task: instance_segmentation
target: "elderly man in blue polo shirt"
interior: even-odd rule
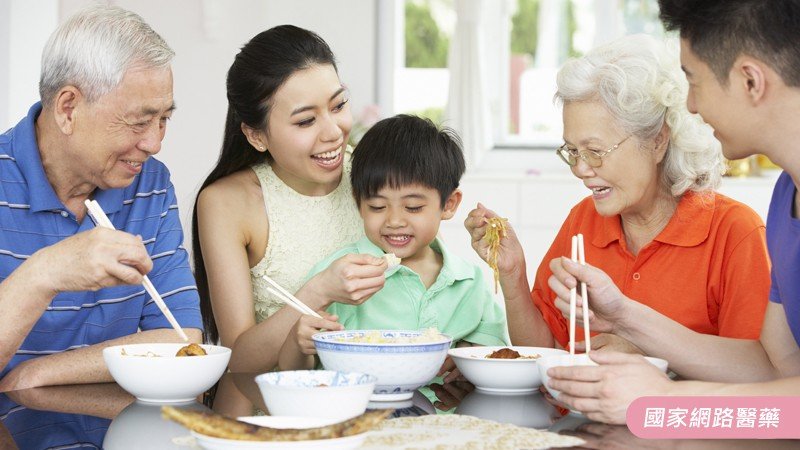
[[[0,138],[0,391],[47,385],[111,381],[101,355],[103,347],[125,343],[175,341],[180,340],[141,285],[146,273],[192,341],[200,342],[202,329],[198,297],[183,241],[174,189],[165,166],[152,157],[160,150],[167,123],[174,109],[171,64],[174,52],[138,15],[116,7],[94,6],[75,14],[56,30],[44,48],[40,84],[41,102],[33,105],[27,116]],[[119,231],[96,228],[87,215],[84,200],[96,199]]]

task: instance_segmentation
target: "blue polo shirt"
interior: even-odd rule
[[[35,136],[35,121],[41,111],[41,103],[36,103],[16,126],[0,136],[0,281],[4,281],[18,266],[39,249],[50,246],[78,233],[95,228],[88,216],[81,224],[57,197],[44,172]],[[185,248],[174,189],[165,165],[150,157],[143,165],[141,172],[127,188],[95,191],[95,197],[116,229],[141,236],[154,265],[148,276],[182,327],[202,329],[198,295]],[[0,376],[26,359],[87,346],[145,330],[171,327],[142,285],[105,288],[94,292],[67,292],[56,295]]]

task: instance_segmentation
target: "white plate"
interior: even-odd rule
[[[477,386],[475,386],[477,390],[489,394],[503,396],[508,396],[523,395],[533,393],[538,391],[538,387],[536,388],[514,389],[492,388]]]
[[[191,433],[202,448],[209,450],[288,449],[296,450],[305,449],[335,449],[342,450],[358,448],[366,438],[369,433],[362,433],[357,435],[340,438],[304,441],[244,441],[211,437],[192,431]],[[327,419],[280,416],[250,416],[237,418],[239,420],[261,426],[276,428],[293,428],[300,429],[318,427],[334,423],[338,421]]]
[[[410,400],[413,396],[413,392],[402,392],[404,393],[386,394],[379,394],[373,393],[370,398],[370,402],[398,402],[406,400]]]

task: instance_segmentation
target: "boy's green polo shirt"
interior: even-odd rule
[[[385,286],[360,306],[333,303],[328,309],[329,313],[339,316],[339,321],[347,330],[366,329],[398,329],[419,330],[433,327],[453,338],[453,344],[462,340],[481,345],[505,345],[506,327],[505,314],[494,299],[480,267],[465,260],[447,251],[438,237],[430,246],[443,256],[443,266],[436,280],[429,289],[425,288],[420,278],[413,270],[401,265],[387,271]],[[362,253],[381,257],[385,253],[365,237],[339,250],[316,265],[310,273],[309,278],[325,269],[334,261],[347,254]]]

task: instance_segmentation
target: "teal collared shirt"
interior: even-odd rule
[[[347,330],[366,329],[401,329],[416,330],[434,327],[443,333],[452,337],[454,344],[461,340],[480,345],[506,345],[506,322],[504,313],[491,294],[490,288],[483,275],[481,268],[447,251],[438,238],[430,246],[443,256],[443,267],[431,287],[426,289],[417,273],[402,264],[386,272],[385,286],[360,306],[334,303],[328,308],[328,312],[339,316],[339,321]],[[369,254],[380,257],[385,253],[365,237],[339,250],[316,265],[309,274],[309,278],[325,269],[334,261],[347,254],[356,253]]]

